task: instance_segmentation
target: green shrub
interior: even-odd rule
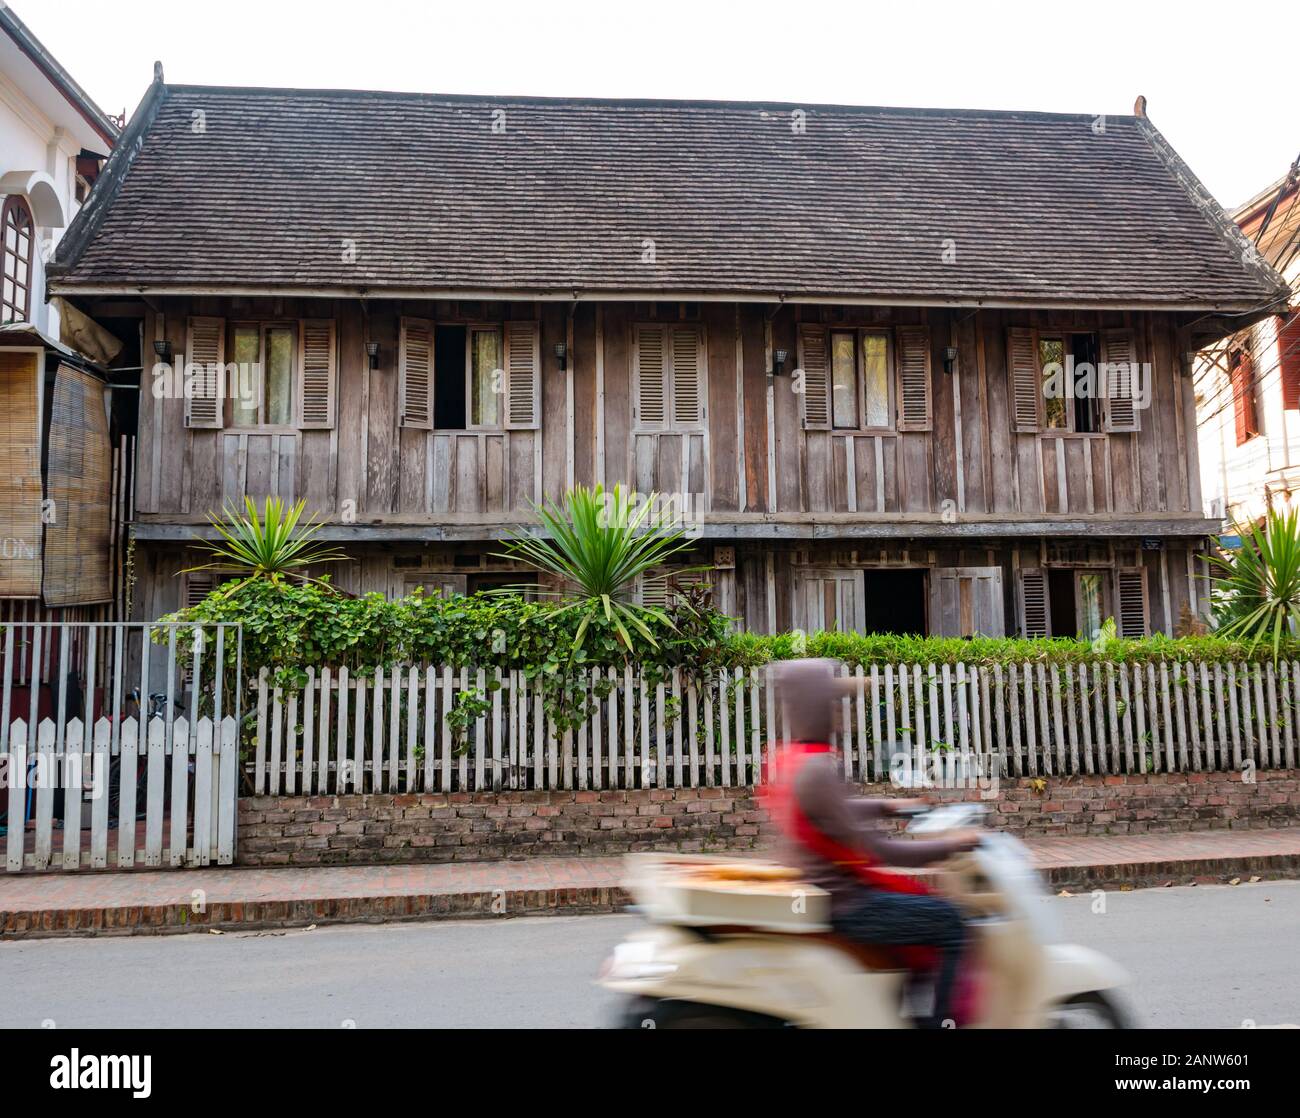
[[[1041,662],[1045,664],[1171,662],[1181,660],[1220,662],[1271,659],[1271,648],[1254,648],[1247,642],[1208,636],[1172,638],[1160,634],[1140,639],[1113,639],[1103,643],[1071,638],[957,638],[821,632],[813,634],[785,633],[775,635],[733,634],[726,639],[723,649],[712,654],[715,659],[734,666],[751,667],[777,660],[806,656],[838,658],[851,666],[892,663],[897,664],[979,664]],[[1282,652],[1285,657],[1300,657],[1300,642],[1290,641],[1283,644]]]

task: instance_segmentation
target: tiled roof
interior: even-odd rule
[[[1146,119],[1035,114],[730,103],[487,98],[157,85],[113,158],[119,163],[61,245],[55,268],[58,291],[89,285],[422,291],[734,294],[1107,305],[1254,306],[1277,295],[1274,276],[1243,258],[1244,241]]]

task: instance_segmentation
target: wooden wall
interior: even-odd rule
[[[407,304],[306,300],[163,299],[145,321],[146,353],[158,337],[183,354],[187,314],[257,317],[337,316],[339,352],[338,418],[333,430],[231,433],[185,428],[183,399],[155,399],[146,372],[142,391],[136,501],[142,520],[202,522],[207,512],[246,495],[303,497],[323,519],[364,523],[498,523],[523,516],[531,500],[557,496],[573,482],[630,482],[639,489],[690,493],[698,510],[796,518],[835,511],[903,521],[951,515],[1017,519],[1059,514],[1201,514],[1192,386],[1177,370],[1174,316],[1142,313],[803,307],[730,304]],[[535,318],[541,322],[542,420],[540,430],[446,433],[401,428],[398,423],[398,319],[406,313],[448,321]],[[932,431],[875,435],[803,430],[792,378],[767,376],[771,349],[788,350],[787,375],[796,363],[798,323],[823,320],[840,324],[929,326],[932,351]],[[1005,331],[1013,325],[1088,330],[1128,326],[1136,333],[1139,358],[1155,366],[1155,399],[1136,434],[1016,434],[1011,430]],[[632,322],[684,315],[704,326],[707,351],[707,435],[637,435],[632,428]],[[379,368],[370,371],[363,348],[367,338],[380,342]],[[958,346],[958,367],[951,376],[943,371],[942,348]],[[568,370],[560,371],[553,352],[558,341],[568,345]]]

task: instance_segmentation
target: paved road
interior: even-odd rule
[[[39,1026],[48,1019],[57,1027],[194,1026],[384,1027],[389,1026],[509,1027],[581,1027],[605,1024],[614,1003],[590,981],[608,949],[637,924],[631,916],[597,916],[324,928],[305,932],[0,942],[0,1027]],[[1095,914],[1090,895],[1052,900],[1068,937],[1094,946],[1115,958],[1136,977],[1128,999],[1143,1026],[1239,1027],[1246,1018],[1263,1025],[1300,1019],[1300,881],[1166,889],[1107,894],[1105,914]]]

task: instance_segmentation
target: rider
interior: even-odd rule
[[[883,866],[920,867],[978,845],[978,832],[961,830],[941,839],[915,841],[889,835],[879,823],[914,802],[853,796],[829,743],[843,699],[854,692],[856,681],[836,675],[836,661],[814,659],[782,662],[777,669],[787,737],[766,786],[769,809],[787,841],[786,858],[812,883],[830,893],[832,930],[854,941],[905,949],[904,958],[915,968],[939,954],[932,1015],[921,1022],[927,1027],[939,1027],[952,1016],[952,991],[966,935],[958,908],[909,875],[889,872]]]

